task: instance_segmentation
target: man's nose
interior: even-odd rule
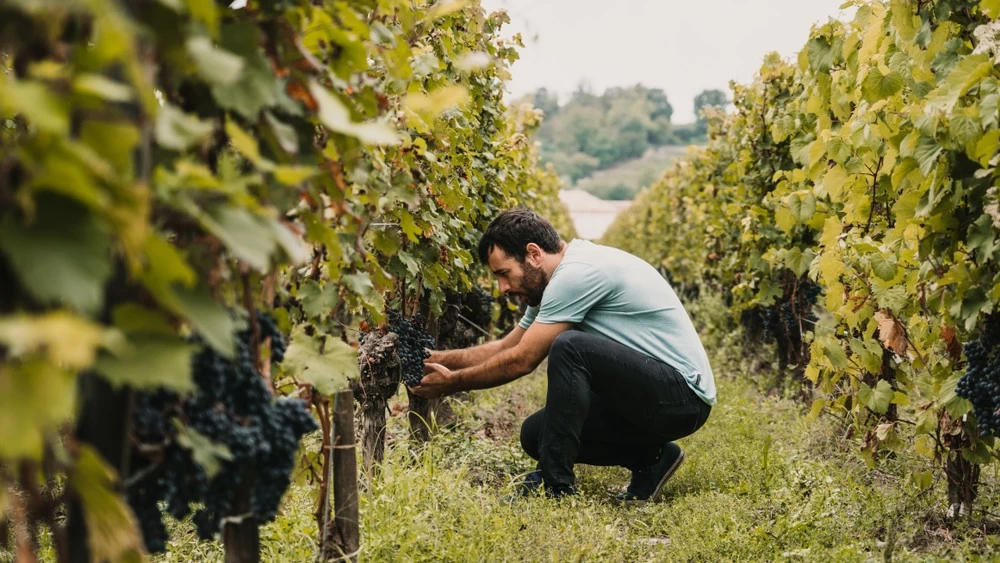
[[[500,290],[501,294],[506,294],[510,289],[510,284],[502,280],[498,280],[499,292]]]

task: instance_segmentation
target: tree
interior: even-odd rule
[[[704,135],[707,131],[707,121],[700,110],[707,107],[715,107],[723,109],[730,103],[726,95],[722,90],[714,89],[705,89],[694,98],[694,110],[696,117],[696,132],[700,135]]]

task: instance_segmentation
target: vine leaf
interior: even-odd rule
[[[74,492],[79,496],[85,518],[87,522],[88,544],[92,557],[96,560],[120,561],[137,559],[142,550],[142,541],[135,518],[127,506],[123,496],[118,493],[117,474],[90,445],[82,444],[70,476]]]
[[[237,81],[242,73],[244,66],[244,60],[239,56],[217,47],[206,37],[192,37],[187,40],[186,45],[187,50],[195,62],[201,78],[210,84],[229,85]]]
[[[176,438],[178,445],[190,451],[195,462],[203,468],[208,478],[212,479],[222,468],[222,462],[232,460],[234,455],[226,445],[213,441],[208,437],[186,426],[178,418],[173,418],[172,422],[178,431]]]
[[[319,106],[319,117],[322,123],[332,131],[355,137],[364,143],[379,145],[394,145],[401,142],[399,135],[392,126],[387,123],[370,122],[364,123],[353,122],[348,109],[340,99],[313,79],[309,85],[309,90]]]
[[[873,315],[879,326],[879,338],[885,348],[891,350],[899,356],[904,356],[907,349],[907,344],[905,332],[905,328],[889,313],[882,311],[878,311]]]
[[[862,382],[858,391],[858,397],[861,402],[875,413],[882,414],[886,412],[894,396],[894,392],[890,383],[885,380],[879,380],[875,387],[873,388]]]
[[[77,370],[86,369],[94,363],[99,346],[109,341],[109,333],[102,327],[83,318],[64,311],[56,311],[37,316],[30,316],[22,314],[11,317],[0,318],[0,340],[9,350],[12,357],[41,354],[54,364]]]
[[[191,372],[191,355],[197,349],[197,345],[184,343],[180,339],[140,335],[129,338],[128,343],[121,348],[116,355],[107,355],[100,357],[93,368],[113,385],[149,389],[164,387],[183,392],[194,390]]]
[[[182,151],[210,135],[215,128],[211,122],[201,120],[194,116],[186,114],[178,108],[166,103],[158,112],[154,129],[154,133],[157,143],[162,147],[173,150]]]
[[[303,328],[295,328],[282,364],[283,369],[302,381],[310,384],[322,395],[329,396],[347,387],[348,379],[359,377],[358,354],[354,348],[338,339],[330,338],[323,339],[306,334]]]
[[[42,303],[63,303],[85,313],[94,313],[100,308],[104,294],[104,285],[112,271],[110,238],[102,227],[85,208],[66,198],[50,194],[38,194],[37,199],[37,214],[33,223],[21,224],[11,212],[0,218],[0,248],[6,255],[26,290]]]
[[[41,458],[45,434],[72,417],[74,411],[76,374],[51,362],[38,359],[30,359],[19,363],[9,363],[0,370],[0,436],[5,437],[0,442],[0,458],[15,459],[24,457],[36,459]]]

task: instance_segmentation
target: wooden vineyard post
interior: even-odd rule
[[[352,391],[342,391],[334,395],[333,425],[334,429],[333,448],[333,461],[334,519],[329,522],[323,540],[322,560],[334,560],[356,561],[360,545],[358,482],[357,467],[357,455],[354,431],[354,397]]]
[[[244,470],[241,474],[241,484],[235,494],[232,515],[223,519],[223,541],[226,563],[255,563],[260,561],[259,525],[255,516],[251,513],[250,502],[250,497],[255,478],[252,472]]]

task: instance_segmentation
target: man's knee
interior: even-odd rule
[[[578,330],[566,330],[557,335],[550,346],[549,357],[549,361],[559,361],[567,355],[577,350],[580,344],[580,340],[585,336],[584,333]]]
[[[532,458],[538,460],[540,456],[539,454],[540,446],[540,436],[544,412],[544,408],[526,418],[521,427],[520,440],[523,450]]]

